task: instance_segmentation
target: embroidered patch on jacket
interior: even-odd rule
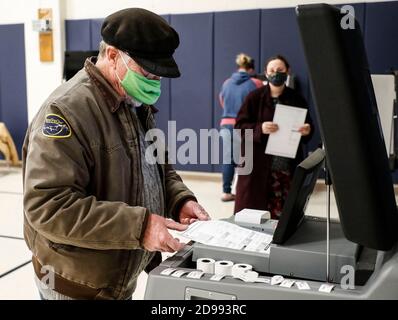
[[[58,115],[54,114],[47,114],[42,128],[42,132],[45,136],[53,138],[67,138],[71,136],[71,129],[68,123],[65,119]]]

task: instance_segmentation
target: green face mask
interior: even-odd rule
[[[120,53],[123,61],[128,71],[122,81],[119,77],[116,72],[116,74],[120,81],[123,88],[128,95],[145,104],[151,105],[155,103],[160,96],[161,92],[160,88],[161,84],[160,80],[152,80],[145,77],[131,70],[127,65],[124,59],[122,54]]]

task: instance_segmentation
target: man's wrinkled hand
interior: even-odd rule
[[[198,220],[207,221],[205,220],[210,220],[210,216],[209,215],[203,207],[195,201],[191,200],[188,200],[182,207],[179,214],[179,219],[180,223],[185,225],[190,224]]]
[[[178,231],[183,231],[187,229],[187,226],[170,219],[165,219],[164,217],[154,214],[149,214],[148,221],[142,242],[144,248],[149,251],[171,252],[179,251],[184,248],[185,244],[180,242],[180,241],[172,236],[167,229],[170,229]]]

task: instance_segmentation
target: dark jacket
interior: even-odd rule
[[[142,106],[137,116],[111,86],[91,61],[87,60],[84,68],[72,79],[55,90],[43,105],[28,128],[23,148],[24,208],[24,233],[26,241],[33,255],[33,265],[39,278],[44,275],[39,272],[43,265],[51,266],[55,272],[55,291],[73,298],[88,299],[125,299],[133,294],[136,284],[136,279],[155,254],[143,249],[141,242],[149,212],[142,204],[143,176],[141,170],[139,141],[137,133],[138,120],[147,130],[155,127],[152,107]],[[170,164],[159,165],[167,211],[157,213],[177,219],[179,208],[187,199],[195,199]],[[53,130],[59,125],[60,131]]]
[[[265,151],[268,139],[268,135],[262,133],[262,123],[266,121],[272,121],[275,109],[273,105],[269,85],[252,92],[248,95],[240,111],[239,111],[235,128],[240,129],[253,129],[253,169],[250,175],[239,175],[237,187],[234,213],[246,208],[263,210],[267,210],[267,197],[269,185],[268,182],[273,156],[264,153]],[[286,86],[279,98],[279,103],[308,109],[307,102],[298,92]],[[303,160],[304,156],[303,144],[308,142],[312,136],[314,131],[313,122],[308,111],[305,122],[311,125],[311,134],[301,138],[296,157],[291,164],[291,172],[293,173],[295,167]],[[242,153],[244,150],[244,136],[242,132]]]

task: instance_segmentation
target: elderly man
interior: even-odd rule
[[[119,11],[106,18],[101,28],[102,40],[98,60],[94,57],[87,60],[84,67],[74,78],[57,88],[45,102],[30,125],[25,140],[23,150],[25,239],[33,255],[32,260],[40,293],[43,299],[129,299],[135,291],[137,276],[155,260],[159,262],[160,252],[173,252],[179,250],[184,246],[169,233],[167,229],[184,230],[192,221],[209,219],[208,215],[196,201],[195,197],[168,163],[157,163],[145,157],[145,150],[149,144],[145,139],[146,132],[154,127],[154,105],[160,94],[160,77],[178,77],[180,73],[172,56],[179,43],[178,34],[158,15],[143,9],[133,8]]]

